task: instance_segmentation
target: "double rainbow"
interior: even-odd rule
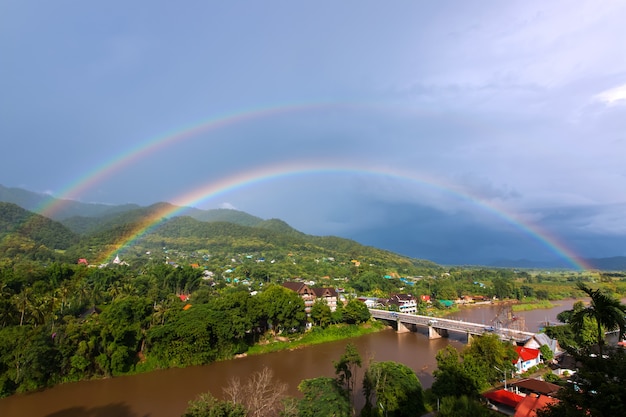
[[[543,245],[549,250],[567,261],[574,268],[580,270],[591,269],[584,261],[556,237],[510,212],[470,194],[459,188],[435,179],[395,169],[348,166],[344,163],[323,161],[298,161],[259,167],[211,182],[180,196],[172,201],[173,205],[157,211],[139,227],[115,245],[115,249],[106,255],[111,258],[114,253],[133,244],[136,240],[150,231],[163,219],[175,216],[183,212],[187,207],[194,206],[223,194],[255,184],[292,176],[317,175],[324,173],[334,173],[346,175],[361,174],[386,177],[410,182],[447,193],[475,205],[514,226]],[[296,106],[292,105],[221,115],[178,129],[143,142],[98,166],[76,181],[67,186],[60,194],[58,199],[50,200],[36,211],[50,218],[62,205],[64,200],[76,199],[83,192],[113,173],[121,170],[133,162],[173,144],[190,139],[200,134],[253,120],[291,112],[309,111],[329,106],[327,104],[308,104]]]

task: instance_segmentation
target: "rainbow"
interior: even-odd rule
[[[351,106],[347,104],[343,104],[319,102],[320,103],[281,105],[250,110],[219,114],[207,119],[175,129],[137,144],[130,148],[97,166],[56,194],[54,198],[46,199],[34,212],[50,218],[69,200],[77,200],[83,192],[114,173],[119,171],[133,163],[159,150],[192,138],[200,134],[209,132],[250,121],[288,113],[307,111],[321,109],[330,106]]]
[[[153,228],[164,218],[175,216],[189,207],[231,191],[261,182],[288,176],[318,174],[324,172],[369,174],[411,181],[419,185],[442,191],[483,208],[487,213],[491,213],[521,230],[567,261],[575,268],[585,270],[591,268],[584,261],[557,239],[538,227],[520,219],[513,214],[471,195],[459,188],[442,182],[437,179],[386,168],[347,167],[344,163],[322,163],[314,161],[310,162],[289,163],[258,168],[215,181],[178,197],[174,202],[175,206],[166,208],[157,212],[140,227],[118,243],[108,256],[130,245]],[[47,199],[35,212],[48,217],[53,217],[54,213],[69,200],[76,199],[85,191],[109,176],[134,162],[168,146],[190,139],[200,134],[217,130],[241,123],[287,113],[314,110],[329,107],[355,107],[364,108],[377,107],[370,105],[329,102],[319,102],[306,104],[277,106],[220,114],[193,124],[187,125],[147,140],[106,161],[63,189],[55,198]]]
[[[490,214],[494,215],[517,228],[537,241],[554,253],[564,259],[576,269],[583,271],[593,269],[564,244],[538,227],[522,220],[517,216],[476,197],[453,185],[447,184],[435,178],[385,167],[380,168],[349,166],[342,162],[299,161],[266,166],[238,173],[234,175],[211,182],[184,194],[172,201],[173,206],[166,207],[156,212],[144,223],[121,241],[116,244],[114,250],[106,254],[106,259],[112,258],[115,253],[131,245],[138,239],[153,229],[165,218],[169,218],[182,214],[189,207],[193,207],[224,194],[265,182],[281,178],[308,175],[317,175],[327,173],[350,175],[369,175],[411,182],[420,186],[430,188],[476,205]]]
[[[328,101],[320,101],[316,102],[269,106],[258,108],[221,113],[195,123],[188,124],[146,140],[105,161],[66,186],[54,195],[46,199],[34,211],[39,214],[52,219],[60,208],[69,201],[78,199],[86,190],[91,189],[106,178],[135,162],[169,146],[191,139],[202,133],[206,133],[255,120],[286,114],[331,108],[344,109],[382,109],[396,113],[408,111],[403,108],[394,109],[389,106],[382,106],[378,104]],[[470,119],[462,119],[457,115],[454,120],[476,127],[483,128]],[[428,110],[421,109],[417,111],[421,115],[429,115]],[[412,115],[416,112],[412,109]]]

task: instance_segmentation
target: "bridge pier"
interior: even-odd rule
[[[437,339],[443,337],[448,337],[448,330],[446,329],[437,328],[432,326],[428,326],[428,335],[429,339]]]
[[[402,322],[399,320],[397,320],[396,323],[396,332],[399,333],[407,333],[411,331],[408,327],[408,325],[406,325]]]
[[[473,336],[472,334],[468,332],[467,335],[467,344],[468,346],[471,345],[471,344],[473,340]]]

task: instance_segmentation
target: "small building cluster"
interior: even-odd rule
[[[516,417],[537,417],[537,411],[547,406],[559,402],[555,395],[560,388],[559,386],[536,378],[527,378],[515,382],[510,385],[509,389],[500,389],[488,392],[483,395],[488,401],[494,409],[504,414]]]
[[[306,283],[302,282],[289,281],[282,283],[283,287],[287,288],[299,294],[305,304],[305,310],[307,314],[310,314],[311,308],[317,300],[324,300],[332,312],[336,311],[338,299],[338,294],[335,288],[327,287],[317,288],[313,287],[309,287]]]
[[[526,378],[510,383],[507,389],[507,383],[503,389],[498,389],[482,394],[495,409],[504,414],[516,417],[537,417],[537,411],[547,406],[558,402],[556,395],[561,386],[536,378]],[[542,360],[541,352],[539,348],[546,344],[555,356],[560,356],[563,352],[559,346],[557,341],[542,333],[537,333],[522,346],[516,346],[517,358],[512,361],[518,375],[530,371],[534,367],[540,364]]]

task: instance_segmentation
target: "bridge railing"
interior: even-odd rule
[[[482,324],[442,318],[436,318],[428,316],[418,315],[375,309],[370,309],[371,314],[375,318],[397,321],[404,323],[425,326],[430,326],[441,329],[463,332],[479,335],[486,333],[493,333],[497,334],[502,338],[521,340],[525,340],[533,336],[534,333],[505,328],[494,328],[490,326]]]

